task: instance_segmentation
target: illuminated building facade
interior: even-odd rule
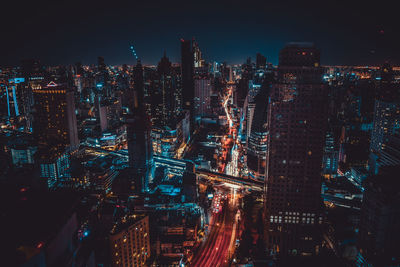
[[[116,267],[141,266],[149,266],[145,263],[151,256],[149,232],[149,220],[148,216],[140,214],[134,214],[132,215],[127,215],[114,225],[109,237],[110,241],[111,255],[112,260],[111,265]]]
[[[255,106],[252,122],[250,126],[251,128],[250,134],[248,139],[247,156],[247,167],[248,167],[250,176],[263,180],[265,179],[266,165],[267,141],[268,137],[267,126],[268,99],[268,95],[271,85],[269,80],[263,85],[255,99]]]
[[[206,76],[202,77],[196,77],[194,81],[195,94],[194,97],[194,109],[195,115],[196,117],[208,115],[211,113],[211,95],[213,91],[213,87],[212,80]]]
[[[371,135],[369,169],[372,174],[377,174],[379,169],[379,157],[381,157],[382,152],[387,144],[389,138],[399,132],[400,126],[400,86],[394,82],[392,69],[386,65],[381,68],[381,73],[380,82],[378,86],[379,91],[375,102],[373,122],[373,127]]]
[[[205,62],[203,58],[202,60],[202,54],[198,44],[194,39],[193,42],[193,47],[194,63],[194,67],[197,68],[201,68],[205,66]]]
[[[40,178],[47,182],[47,186],[49,189],[61,186],[64,184],[68,183],[71,177],[70,172],[70,154],[67,152],[63,152],[54,148],[47,149],[42,149],[37,152],[35,156],[36,158],[35,163],[39,166]]]
[[[48,85],[42,88],[33,90],[35,104],[35,108],[33,130],[38,142],[40,146],[48,146],[57,147],[63,151],[68,145],[71,150],[78,148],[79,144],[74,99],[74,92],[70,90],[64,85],[59,85],[51,81]]]
[[[103,132],[107,130],[115,128],[115,126],[119,125],[119,120],[120,116],[122,113],[122,107],[121,103],[120,98],[114,97],[116,98],[106,98],[101,101],[98,101],[98,116],[99,118],[101,131]]]
[[[170,123],[171,126],[167,126],[153,127],[151,132],[153,147],[153,151],[154,155],[169,157],[173,158],[177,157],[181,154],[187,143],[190,135],[190,120],[188,111],[185,111]]]
[[[318,253],[321,240],[321,234],[318,227],[323,221],[321,193],[321,171],[325,132],[325,127],[327,119],[325,115],[326,89],[322,82],[322,70],[319,66],[319,52],[312,44],[294,43],[287,46],[281,50],[279,57],[278,82],[272,85],[268,107],[268,118],[267,127],[270,136],[267,149],[267,166],[264,191],[265,241],[270,252],[282,255],[310,255]]]
[[[163,128],[153,128],[152,131],[153,152],[154,154],[155,155],[173,158],[176,154],[180,144],[180,142],[178,142],[183,140],[178,140],[178,135],[177,129]]]
[[[14,166],[21,167],[28,164],[34,164],[34,155],[37,150],[37,147],[32,144],[33,143],[28,141],[30,140],[26,140],[22,137],[18,137],[10,146],[12,161]]]
[[[335,144],[335,139],[332,132],[328,132],[326,135],[325,146],[324,150],[323,163],[323,174],[327,177],[337,176],[337,172],[339,163],[339,150],[338,150],[336,145]]]
[[[380,153],[382,149],[387,138],[395,133],[400,127],[400,103],[386,101],[380,100],[376,100],[375,104],[374,119],[374,123],[371,138],[371,146],[370,148],[372,152]]]
[[[119,172],[113,165],[105,163],[103,159],[103,161],[98,160],[90,164],[87,168],[87,172],[83,178],[84,185],[88,181],[90,184],[91,188],[95,190],[100,192],[109,193],[112,187],[112,184],[115,178],[118,176]],[[80,182],[78,184],[79,186]]]

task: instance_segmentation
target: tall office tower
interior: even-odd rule
[[[113,226],[109,237],[112,262],[111,261],[111,266],[121,267],[136,266],[147,266],[146,261],[150,258],[151,252],[150,248],[149,225],[149,217],[142,214],[133,214],[125,216]]]
[[[320,53],[312,44],[304,43],[291,43],[282,49],[279,56],[278,77],[277,83],[272,85],[269,99],[267,128],[269,135],[267,149],[267,166],[264,193],[265,199],[264,203],[266,224],[265,231],[265,241],[269,250],[282,256],[295,255],[310,255],[318,252],[321,239],[318,225],[322,223],[321,176],[321,168],[325,135],[326,115],[326,89],[322,82],[322,68],[320,68]]]
[[[373,127],[371,135],[370,153],[369,168],[371,173],[377,174],[378,170],[378,167],[376,163],[389,137],[399,132],[400,124],[400,86],[394,82],[392,69],[386,65],[381,68],[381,80],[378,86],[377,96],[375,100],[374,116],[373,121]]]
[[[181,62],[182,84],[182,100],[183,98],[182,109],[190,111],[191,124],[191,128],[193,127],[194,117],[194,103],[193,105],[194,97],[194,57],[192,49],[192,44],[190,40],[185,40],[181,39]]]
[[[122,93],[127,92],[125,91],[129,90],[129,77],[128,73],[123,71],[124,72],[121,72],[117,78],[117,89]]]
[[[198,43],[193,39],[193,47],[194,63],[194,67],[197,68],[201,68],[205,66],[205,62],[203,58],[202,60],[202,54],[199,47]]]
[[[207,76],[209,75],[206,75],[202,76],[197,76],[194,81],[195,92],[194,101],[194,106],[195,116],[198,117],[208,115],[212,114],[211,113],[211,96],[213,89],[213,84],[211,78]]]
[[[5,90],[3,89],[4,93],[1,94],[6,96],[4,97],[6,104],[2,104],[7,107],[7,111],[8,119],[13,118],[20,116],[20,109],[21,97],[17,97],[22,93],[21,91],[23,88],[24,87],[19,85],[25,80],[22,78],[12,78],[14,79],[9,79],[8,84],[4,86]],[[18,90],[20,92],[18,95]]]
[[[104,57],[99,56],[98,59],[98,71],[103,72],[101,71],[106,71],[106,66],[105,62]]]
[[[46,74],[43,67],[38,60],[29,59],[31,60],[23,60],[21,63],[21,71],[20,75],[25,79],[25,83],[20,83],[18,87],[20,94],[19,110],[21,114],[25,116],[26,122],[26,129],[31,132],[32,126],[33,121],[32,110],[34,103],[32,89],[40,89],[43,84],[44,79]]]
[[[250,137],[252,124],[256,105],[254,101],[252,102],[248,101],[248,99],[247,97],[245,102],[246,112],[246,143],[248,148],[248,142]]]
[[[51,82],[40,89],[33,90],[34,100],[35,101],[34,108],[35,109],[33,127],[33,132],[37,139],[40,147],[55,147],[62,151],[68,146],[73,150],[77,149],[79,145],[74,99],[74,93],[71,89],[64,85],[61,85]]]
[[[264,180],[265,176],[266,168],[266,163],[267,141],[268,136],[267,127],[268,98],[271,85],[271,80],[265,82],[262,86],[260,91],[256,97],[255,102],[255,106],[254,113],[251,125],[251,129],[250,134],[248,139],[247,156],[247,165],[249,170],[249,174],[253,177],[259,179]]]
[[[176,102],[175,95],[176,88],[177,84],[175,75],[173,75],[172,70],[171,63],[166,55],[165,51],[163,57],[160,61],[157,69],[159,77],[159,83],[160,91],[162,99],[159,101],[162,105],[162,115],[161,122],[162,126],[167,126],[171,125],[174,126],[176,116],[175,111]]]
[[[235,104],[239,107],[243,107],[246,97],[250,94],[249,89],[251,89],[250,86],[250,81],[252,81],[253,77],[253,73],[251,64],[251,60],[249,57],[246,62],[242,66],[242,74],[241,78],[238,82],[236,88],[236,99]],[[253,103],[254,103],[253,98],[247,98],[248,104]],[[256,95],[255,93],[254,96]]]
[[[81,93],[83,88],[84,72],[85,74],[85,72],[81,63],[79,62],[78,61],[75,65],[75,66],[72,67],[74,76],[73,75],[74,80],[74,84],[76,87],[78,92]]]
[[[237,88],[239,89],[237,91],[238,99],[240,98],[239,95],[244,93],[245,91],[245,100],[243,104],[246,109],[246,143],[248,147],[248,142],[250,137],[252,125],[256,103],[255,104],[256,97],[260,91],[261,87],[262,86],[254,84],[252,80],[248,80],[243,78],[239,81]],[[239,92],[242,91],[242,93]],[[239,105],[239,103],[236,104]]]
[[[395,134],[395,135],[388,137],[387,141],[384,147],[381,152],[379,157],[376,163],[378,171],[381,167],[386,166],[391,166],[400,165],[400,134]]]
[[[72,184],[75,182],[71,181],[70,168],[70,155],[68,151],[59,150],[55,147],[44,147],[39,150],[35,155],[35,162],[39,167],[39,175],[43,182],[47,180],[47,188],[59,187],[63,187],[67,184]]]
[[[158,72],[154,70],[151,70],[146,73],[146,86],[148,87],[148,91],[150,96],[150,100],[151,118],[152,126],[159,126],[163,124],[162,122],[163,118],[163,96],[162,87],[160,84],[160,78]]]
[[[266,67],[266,57],[261,54],[262,53],[257,53],[256,56],[256,68],[258,69],[262,69]]]
[[[328,131],[326,135],[324,151],[323,160],[323,168],[322,166],[323,172],[322,170],[323,175],[327,178],[331,178],[332,176],[336,176],[339,165],[339,150],[337,145],[336,144],[334,135],[332,131]]]
[[[362,203],[358,238],[357,245],[359,249],[358,262],[357,266],[399,266],[400,262],[400,250],[397,248],[400,241],[400,231],[397,229],[400,222],[400,198],[399,189],[400,185],[398,175],[400,169],[398,164],[398,166],[382,168],[379,174],[368,177],[364,182],[365,189]]]
[[[111,87],[109,83],[110,81],[110,77],[103,57],[99,56],[98,61],[97,72],[95,76],[95,84],[98,91],[100,95],[105,96],[112,96],[112,94]]]
[[[127,121],[127,135],[128,143],[129,165],[132,171],[134,191],[139,194],[145,192],[148,187],[148,183],[152,166],[152,159],[153,161],[152,152],[151,129],[151,124],[145,109],[144,97],[143,68],[139,59],[138,62],[133,71],[134,85],[134,96],[130,107],[133,111],[128,116]]]
[[[175,98],[175,114],[181,114],[183,110],[182,87],[182,82],[181,69],[179,64],[177,63],[175,63],[172,67],[172,72],[174,76],[176,81]]]

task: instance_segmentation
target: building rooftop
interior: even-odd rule
[[[128,227],[134,224],[143,219],[148,215],[140,213],[134,213],[136,214],[132,214],[126,215],[123,217],[117,222],[114,225],[110,232],[111,235],[114,235],[119,233],[124,230]]]
[[[0,194],[1,196],[1,206],[2,228],[4,232],[2,236],[4,242],[9,245],[10,253],[16,253],[17,249],[23,247],[28,248],[39,249],[44,246],[55,237],[55,236],[75,212],[79,204],[80,196],[71,192],[33,192],[31,188],[27,187],[22,188],[9,186],[9,187],[2,186]]]

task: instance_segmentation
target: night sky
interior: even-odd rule
[[[239,1],[235,0],[229,1],[173,1],[122,1],[118,0],[100,1],[19,1],[13,0],[3,4],[0,19],[1,35],[0,66],[18,65],[21,59],[28,58],[40,59],[45,65],[70,64],[80,61],[85,64],[96,63],[97,56],[104,56],[107,64],[132,64],[134,60],[129,48],[133,43],[140,58],[147,64],[155,64],[161,57],[165,48],[172,62],[180,61],[180,38],[196,38],[204,55],[206,60],[226,61],[231,64],[244,62],[249,55],[254,59],[257,52],[264,54],[269,62],[277,63],[279,49],[288,41],[312,41],[322,50],[322,64],[346,64],[350,65],[363,64],[381,64],[388,59],[392,64],[400,65],[400,32],[398,18],[398,10],[388,1],[347,1],[341,5],[333,1],[255,1],[251,0]]]

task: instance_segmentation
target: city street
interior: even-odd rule
[[[220,172],[228,174],[228,175],[237,176],[239,175],[238,165],[239,153],[239,147],[240,143],[238,141],[238,129],[237,129],[240,125],[234,117],[235,116],[233,110],[229,105],[229,102],[232,97],[232,92],[233,88],[228,86],[227,92],[224,98],[223,105],[228,125],[228,131],[222,140],[222,144],[224,152],[219,170]]]
[[[236,237],[236,222],[237,218],[235,217],[236,211],[236,195],[231,195],[225,203],[221,212],[217,213],[212,213],[212,217],[210,221],[210,231],[205,241],[200,248],[193,260],[191,266],[229,266],[229,257],[233,254]]]

